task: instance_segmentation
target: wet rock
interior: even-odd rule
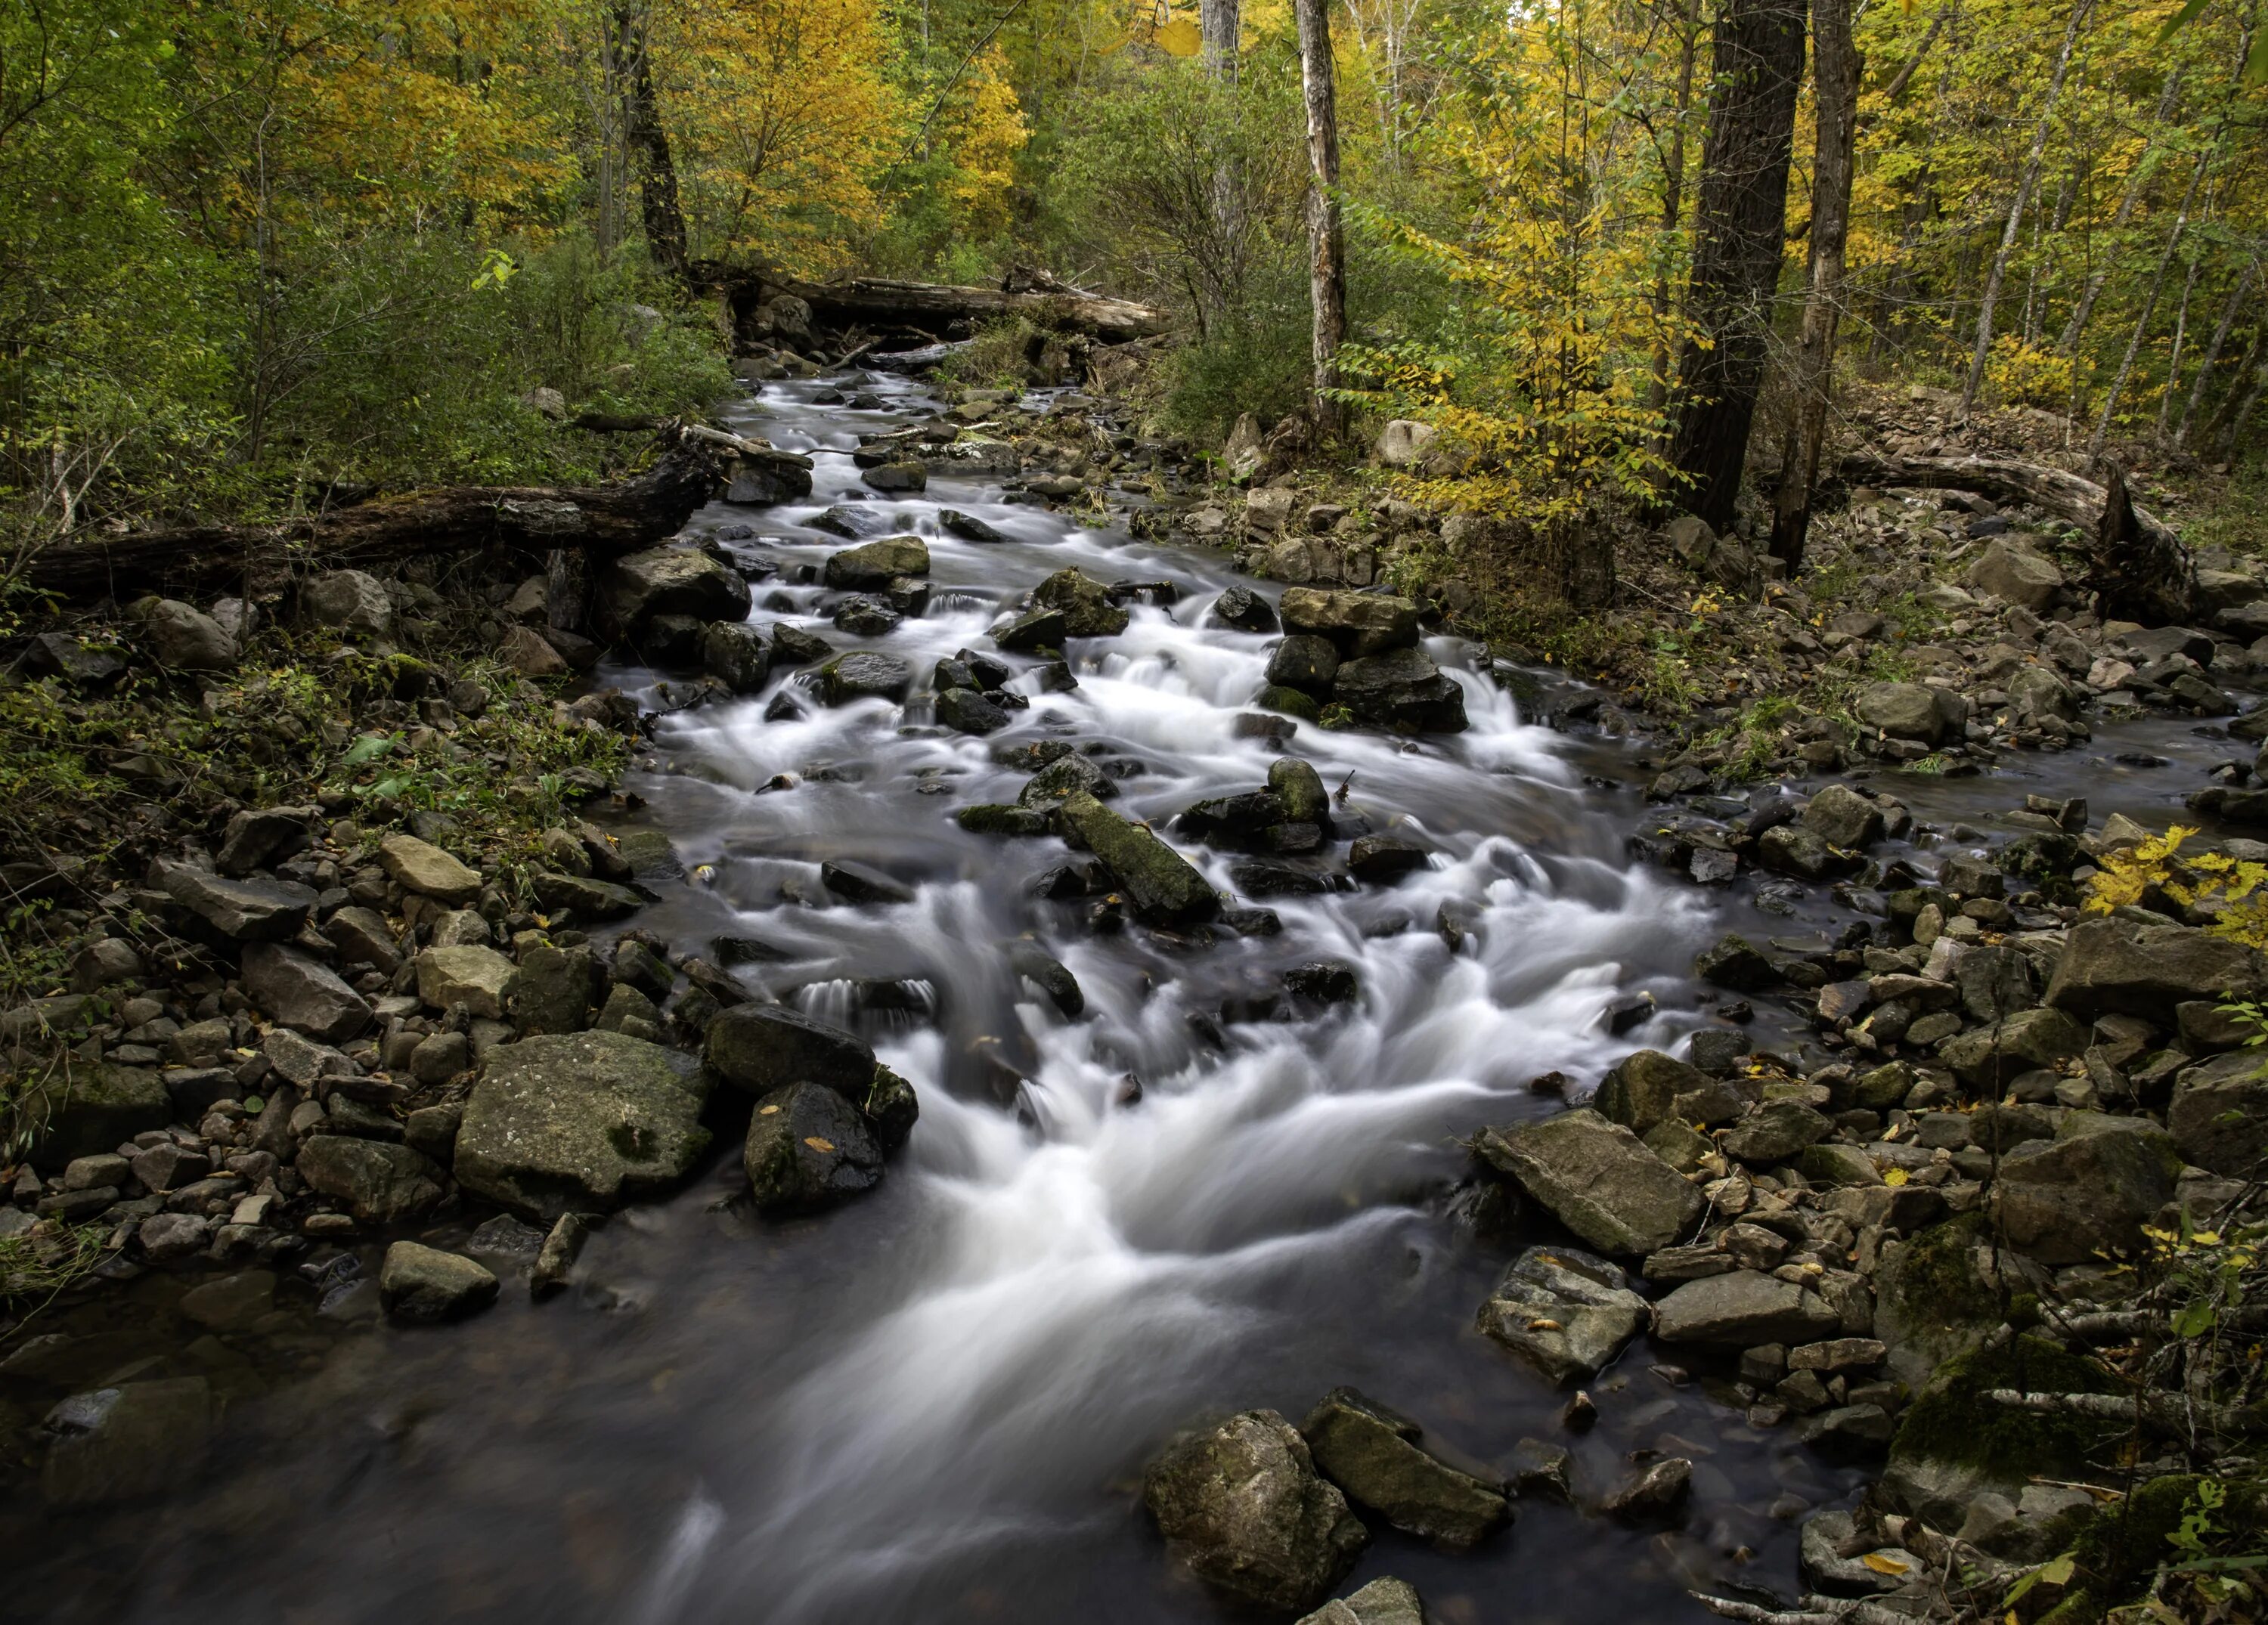
[[[1428,868],[1431,854],[1425,848],[1399,837],[1381,835],[1359,837],[1350,846],[1347,864],[1349,873],[1366,885],[1392,886],[1410,874]]]
[[[1410,599],[1384,594],[1292,587],[1283,596],[1278,607],[1284,627],[1290,632],[1318,635],[1332,641],[1344,657],[1351,659],[1416,647],[1418,632],[1417,606]]]
[[[143,622],[143,631],[153,657],[164,667],[184,672],[217,672],[233,669],[239,660],[237,642],[216,621],[188,605],[174,600],[161,600],[150,609]]]
[[[499,1282],[489,1269],[472,1259],[404,1239],[391,1244],[384,1258],[379,1283],[381,1302],[394,1320],[415,1323],[437,1323],[461,1319],[493,1305],[499,1292]]]
[[[1720,1137],[1719,1144],[1727,1155],[1752,1165],[1765,1165],[1792,1161],[1808,1147],[1832,1136],[1835,1124],[1823,1114],[1800,1102],[1784,1099],[1767,1102]]]
[[[2257,998],[2263,985],[2257,954],[2242,945],[2174,923],[2143,923],[2124,916],[2086,920],[2072,928],[2045,996],[2045,1003],[2087,1020],[2114,1012],[2139,1016],[2166,1027],[2174,1024],[2176,1005],[2187,1001]]]
[[[1217,847],[1255,849],[1267,846],[1267,832],[1285,823],[1284,804],[1271,792],[1264,791],[1209,798],[1191,805],[1174,820],[1174,829],[1182,835]]]
[[[1018,977],[1035,984],[1065,1018],[1077,1018],[1085,1010],[1084,994],[1072,973],[1059,960],[1032,942],[1012,945],[1008,956],[1011,969]]]
[[[1781,979],[1777,967],[1762,952],[1736,933],[1727,933],[1695,959],[1694,974],[1707,983],[1741,992],[1759,992],[1775,984]]]
[[[1290,1611],[1309,1609],[1321,1601],[1369,1540],[1339,1490],[1319,1477],[1305,1439],[1277,1413],[1258,1409],[1240,1414],[1208,1430],[1176,1440],[1145,1472],[1145,1503],[1173,1550],[1204,1581],[1261,1607]]]
[[[1757,842],[1756,859],[1766,869],[1801,879],[1822,880],[1839,872],[1850,865],[1827,842],[1807,827],[1785,824],[1766,831]]]
[[[1375,1512],[1399,1531],[1456,1549],[1472,1547],[1510,1521],[1511,1511],[1501,1490],[1435,1458],[1420,1447],[1421,1430],[1415,1423],[1388,1410],[1349,1387],[1329,1393],[1304,1420],[1300,1430],[1318,1470],[1359,1507]]]
[[[615,1032],[531,1036],[492,1050],[468,1099],[455,1143],[455,1173],[461,1186],[518,1211],[550,1217],[563,1210],[604,1210],[672,1188],[686,1175],[712,1137],[699,1121],[710,1088],[693,1059],[659,1045]]]
[[[211,1430],[212,1407],[209,1385],[202,1376],[129,1383],[72,1395],[55,1407],[44,1420],[54,1438],[41,1469],[41,1493],[49,1509],[60,1511],[129,1502],[165,1493],[188,1479],[200,1460]]]
[[[1854,701],[1854,709],[1860,720],[1890,738],[1935,745],[1966,721],[1966,703],[1954,694],[1918,684],[1880,681],[1860,689]]]
[[[2219,1055],[2177,1074],[2165,1121],[2181,1156],[2187,1163],[2233,1179],[2252,1178],[2268,1154],[2268,1079],[2263,1077],[2263,1060],[2257,1051],[2247,1049]]]
[[[1083,793],[1101,801],[1115,798],[1119,793],[1116,786],[1089,756],[1069,754],[1046,765],[1028,781],[1019,794],[1019,804],[1028,808],[1049,809]]]
[[[2029,1141],[2002,1155],[1992,1208],[2009,1241],[2044,1264],[2058,1265],[2088,1262],[2100,1252],[2133,1252],[2142,1244],[2140,1231],[2171,1198],[2180,1158],[2168,1136],[2144,1120],[2105,1119],[2119,1126],[2051,1141]]]
[[[1572,1248],[1537,1246],[1528,1249],[1509,1266],[1478,1314],[1479,1329],[1508,1348],[1556,1384],[1592,1375],[1609,1364],[1647,1325],[1651,1311],[1617,1266]]]
[[[336,1134],[313,1135],[303,1142],[294,1165],[300,1177],[312,1189],[347,1204],[357,1219],[368,1224],[392,1224],[422,1216],[437,1205],[442,1195],[442,1170],[426,1157],[404,1146]]]
[[[1656,1050],[1638,1050],[1623,1059],[1602,1080],[1592,1104],[1609,1121],[1620,1124],[1642,1136],[1674,1114],[1674,1104],[1679,1096],[1712,1089],[1712,1080],[1690,1065]]]
[[[973,688],[957,687],[944,689],[938,694],[935,703],[937,719],[941,724],[964,733],[979,736],[990,735],[1013,722],[1015,715],[986,694]]]
[[[912,686],[914,675],[910,664],[897,656],[861,651],[836,658],[821,669],[821,694],[826,704],[843,705],[870,697],[902,702]]]
[[[1883,1407],[1871,1402],[1832,1408],[1808,1416],[1794,1429],[1794,1441],[1839,1461],[1857,1462],[1880,1460],[1885,1453],[1895,1433],[1895,1423]]]
[[[1047,577],[1032,593],[1036,608],[1055,612],[1063,617],[1063,636],[1079,637],[1115,636],[1129,625],[1129,613],[1110,600],[1107,588],[1076,569],[1066,569]]]
[[[774,664],[782,666],[806,666],[830,659],[836,652],[834,646],[817,633],[784,622],[777,622],[770,628]]]
[[[168,896],[227,939],[238,942],[285,942],[297,936],[307,923],[318,896],[311,887],[267,879],[232,879],[184,864],[166,864],[159,868],[160,882]]]
[[[1112,812],[1094,796],[1081,792],[1063,801],[1058,815],[1067,832],[1104,864],[1140,915],[1160,924],[1189,924],[1211,919],[1219,910],[1219,898],[1199,872],[1152,832]]]
[[[909,1082],[887,1067],[878,1064],[860,1111],[872,1134],[886,1153],[895,1151],[906,1143],[919,1117],[918,1098]]]
[[[1269,683],[1320,693],[1329,692],[1342,664],[1336,648],[1328,639],[1310,633],[1286,636],[1275,647],[1264,673]]]
[[[594,953],[587,946],[563,949],[549,944],[538,944],[523,952],[519,966],[504,985],[503,1002],[506,1016],[523,1035],[570,1033],[580,1031],[590,1023],[593,1006],[604,985],[604,973]]]
[[[1249,633],[1263,634],[1277,630],[1280,623],[1275,611],[1263,597],[1243,587],[1232,587],[1224,591],[1207,614],[1207,623]]]
[[[855,1106],[835,1089],[804,1081],[761,1098],[752,1115],[743,1155],[756,1210],[770,1215],[789,1215],[818,1211],[872,1188],[882,1178],[882,1152]]]
[[[1806,1343],[1830,1335],[1839,1328],[1839,1318],[1820,1296],[1801,1286],[1756,1270],[1742,1269],[1684,1283],[1655,1305],[1655,1334],[1663,1342],[1743,1348],[1766,1343]]]
[[[950,534],[965,540],[983,544],[1003,544],[1012,539],[982,518],[952,509],[939,509],[937,516],[941,528]]]
[[[832,622],[838,629],[862,638],[881,637],[896,629],[902,622],[905,616],[879,599],[862,595],[848,598],[836,607],[831,617]]]
[[[554,1293],[566,1285],[590,1232],[591,1222],[585,1215],[571,1212],[561,1214],[546,1234],[529,1271],[530,1297],[540,1299]]]
[[[773,652],[756,629],[745,623],[720,621],[703,626],[696,651],[701,670],[737,696],[758,693],[768,680]]]
[[[982,804],[959,809],[954,816],[961,828],[971,834],[1018,837],[1041,837],[1051,833],[1051,821],[1047,814],[1029,808],[996,804]]]
[[[634,634],[657,615],[681,615],[697,621],[744,622],[753,604],[749,587],[740,574],[695,547],[664,546],[621,556],[609,563],[600,574],[600,594],[605,608],[616,624]]]
[[[905,905],[915,901],[913,889],[870,865],[850,860],[828,860],[821,865],[821,880],[829,892],[850,903],[886,906]]]
[[[529,879],[540,906],[550,915],[570,915],[578,920],[608,920],[624,917],[644,907],[646,899],[632,887],[586,877],[539,869]]]
[[[31,1159],[36,1166],[52,1171],[62,1169],[77,1158],[107,1151],[138,1134],[165,1127],[173,1115],[173,1101],[155,1069],[75,1062],[69,1072],[69,1088],[40,1091],[26,1098],[21,1109],[24,1126],[34,1131]]]
[[[350,635],[374,638],[387,638],[393,635],[394,615],[392,598],[384,583],[368,573],[352,569],[322,572],[304,582],[299,592],[299,607],[314,624]]]
[[[505,1018],[505,992],[519,969],[509,958],[491,948],[475,945],[454,945],[423,949],[414,961],[419,998],[429,1008],[443,1011],[461,1002],[473,1016],[493,1020]]]
[[[1070,633],[1068,617],[1059,609],[1039,607],[1024,613],[991,634],[995,644],[1004,651],[1035,652],[1058,650]]]
[[[725,1011],[709,1024],[703,1054],[707,1066],[726,1082],[754,1095],[765,1096],[804,1081],[821,1084],[854,1103],[863,1102],[872,1085],[877,1061],[871,1048],[854,1035],[786,1005],[748,1004]]]
[[[1630,1522],[1652,1522],[1672,1518],[1681,1515],[1690,1491],[1692,1463],[1683,1457],[1669,1457],[1651,1465],[1617,1487],[1602,1504],[1602,1511],[1613,1517]]]
[[[1540,1122],[1484,1129],[1475,1144],[1477,1151],[1588,1244],[1611,1254],[1642,1255],[1670,1245],[1699,1218],[1703,1203],[1698,1193],[1626,1129],[1585,1107]]]
[[[927,464],[912,460],[883,463],[863,469],[861,476],[865,482],[878,490],[897,493],[918,492],[925,489],[928,474]]]
[[[480,874],[443,849],[411,835],[397,834],[386,836],[379,844],[379,859],[387,875],[409,891],[428,896],[450,908],[463,908],[476,901],[483,883]]]
[[[1883,837],[1884,817],[1874,803],[1846,786],[1835,784],[1826,787],[1812,798],[1803,815],[1803,827],[1831,847],[1850,851],[1862,850]]]
[[[241,959],[246,993],[278,1023],[320,1041],[335,1045],[362,1033],[373,1019],[370,1005],[326,966],[295,948],[263,941],[247,947]]]
[[[1415,647],[1402,647],[1385,653],[1366,655],[1347,660],[1337,671],[1331,691],[1334,702],[1346,707],[1357,719],[1407,732],[1462,732],[1467,724],[1462,690]]]
[[[1426,1625],[1420,1596],[1414,1587],[1392,1577],[1382,1577],[1366,1585],[1344,1599],[1333,1599],[1299,1621],[1297,1625]]]
[[[902,535],[875,540],[831,555],[826,562],[822,577],[828,587],[840,591],[877,591],[887,587],[897,577],[927,576],[931,570],[931,557],[925,543],[917,535]]]
[[[213,1221],[201,1215],[169,1212],[158,1214],[144,1221],[135,1237],[144,1256],[156,1264],[173,1262],[203,1254],[211,1241]]]
[[[1270,765],[1267,789],[1277,797],[1287,821],[1312,824],[1325,831],[1330,827],[1330,801],[1319,775],[1310,764],[1297,757],[1279,757]]]

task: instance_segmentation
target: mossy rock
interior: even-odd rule
[[[1940,1364],[1976,1347],[2004,1315],[1999,1287],[1977,1252],[1992,1239],[1983,1214],[1972,1212],[1930,1227],[1886,1255],[1877,1279],[1876,1335],[1889,1346],[1890,1368],[1900,1379],[1917,1387],[1927,1382]]]
[[[2099,1367],[2041,1339],[2020,1335],[1999,1348],[1977,1348],[1949,1363],[1908,1409],[1895,1437],[1882,1488],[1891,1500],[1940,1527],[1957,1527],[1968,1502],[1987,1489],[2013,1496],[2036,1475],[2073,1481],[2093,1472],[2092,1457],[2126,1430],[2125,1424],[2062,1414],[2033,1412],[1994,1404],[1981,1397],[1992,1389],[2055,1393],[2114,1393],[2119,1385]]]

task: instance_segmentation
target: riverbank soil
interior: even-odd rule
[[[0,1540],[36,1617],[602,1618],[1281,1618],[1476,1621],[1710,1611],[1742,1620],[2098,1617],[2143,1599],[2185,1621],[2249,1617],[2258,1542],[2259,1262],[2268,794],[2254,787],[2268,585],[2241,550],[2200,548],[2178,623],[2106,615],[2089,593],[2094,545],[2067,517],[1940,487],[1850,484],[1794,582],[1693,520],[1621,537],[1614,608],[1582,618],[1521,600],[1516,532],[1244,434],[1218,460],[1142,435],[1108,354],[1064,343],[1033,391],[932,387],[928,356],[832,367],[818,342],[746,357],[711,474],[665,540],[585,546],[569,499],[479,548],[70,603],[10,646],[6,1205],[0,1207]],[[1920,392],[1855,405],[1873,455],[2046,454],[2036,423],[1954,432]]]

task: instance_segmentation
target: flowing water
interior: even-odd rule
[[[935,595],[926,613],[865,645],[904,655],[924,676],[911,702],[825,709],[792,672],[760,695],[669,715],[637,788],[696,875],[639,922],[701,952],[720,936],[763,945],[750,985],[862,1030],[921,1092],[919,1129],[871,1197],[809,1222],[759,1222],[736,1203],[737,1145],[675,1200],[623,1214],[593,1239],[572,1295],[534,1306],[519,1292],[465,1327],[344,1335],[300,1315],[254,1364],[213,1342],[192,1353],[238,1401],[203,1472],[158,1504],[10,1533],[20,1617],[138,1621],[756,1622],[1158,1621],[1236,1617],[1173,1569],[1138,1505],[1140,1464],[1174,1429],[1209,1412],[1268,1405],[1293,1418],[1342,1383],[1415,1415],[1443,1450],[1499,1471],[1526,1434],[1570,1445],[1580,1489],[1595,1496],[1656,1450],[1696,1460],[1693,1513],[1678,1533],[1639,1533],[1543,1504],[1474,1554],[1440,1554],[1381,1527],[1348,1585],[1386,1572],[1414,1581],[1448,1625],[1699,1616],[1687,1585],[1794,1586],[1795,1517],[1853,1494],[1859,1478],[1760,1430],[1642,1342],[1592,1386],[1602,1417],[1587,1435],[1559,1428],[1557,1393],[1473,1330],[1473,1316],[1515,1244],[1460,1221],[1461,1136],[1557,1107],[1525,1083],[1552,1070],[1589,1078],[1631,1047],[1668,1047],[1710,1016],[1686,975],[1695,949],[1748,912],[1629,863],[1623,844],[1639,811],[1629,756],[1535,726],[1454,639],[1427,644],[1464,690],[1470,730],[1417,742],[1304,726],[1285,744],[1241,731],[1270,640],[1204,624],[1231,574],[1219,555],[1176,553],[1005,500],[998,482],[938,476],[918,501],[866,493],[847,452],[925,403],[916,385],[874,378],[887,410],[816,407],[817,383],[770,386],[733,421],[816,460],[814,496],[781,509],[707,509],[691,527],[773,570],[754,618],[819,625],[812,567],[844,542],[807,522],[846,497],[928,539]],[[1001,748],[1057,738],[1100,750],[1129,813],[1159,824],[1201,797],[1256,788],[1285,747],[1344,789],[1343,825],[1406,834],[1436,850],[1432,867],[1395,886],[1268,899],[1282,930],[1202,943],[1088,923],[1089,901],[1047,901],[1031,882],[1066,857],[1060,842],[964,835],[953,808],[1013,798],[1028,769],[998,763]],[[1118,638],[1072,647],[1075,690],[1040,692],[1008,732],[982,741],[930,724],[925,675],[1047,573],[1172,583]],[[1027,936],[1076,973],[1087,1004],[1071,1021],[1008,968],[1006,945]],[[1272,1003],[1285,969],[1320,959],[1356,967],[1359,999],[1321,1011]],[[818,865],[855,857],[911,887],[909,903],[854,907],[828,897]],[[161,1316],[182,1283],[152,1276],[120,1292],[110,1315]],[[1643,989],[1663,1012],[1618,1037],[1602,1024],[1609,1002]],[[941,532],[940,506],[983,518],[1011,540],[976,545]],[[675,694],[652,671],[604,673],[662,710]],[[1180,843],[1224,887],[1229,858]],[[2142,776],[2132,799],[2162,802],[2171,780]]]

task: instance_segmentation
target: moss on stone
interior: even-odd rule
[[[2057,1414],[2028,1411],[1991,1403],[1981,1396],[1992,1388],[2053,1393],[2116,1393],[2112,1378],[2094,1364],[2040,1339],[2019,1336],[1999,1349],[1979,1349],[1949,1362],[1907,1412],[1891,1447],[1896,1460],[1925,1459],[1980,1469],[1996,1477],[2019,1482],[2036,1475],[2072,1478],[2088,1470],[2091,1453],[2123,1430],[2123,1424]]]

